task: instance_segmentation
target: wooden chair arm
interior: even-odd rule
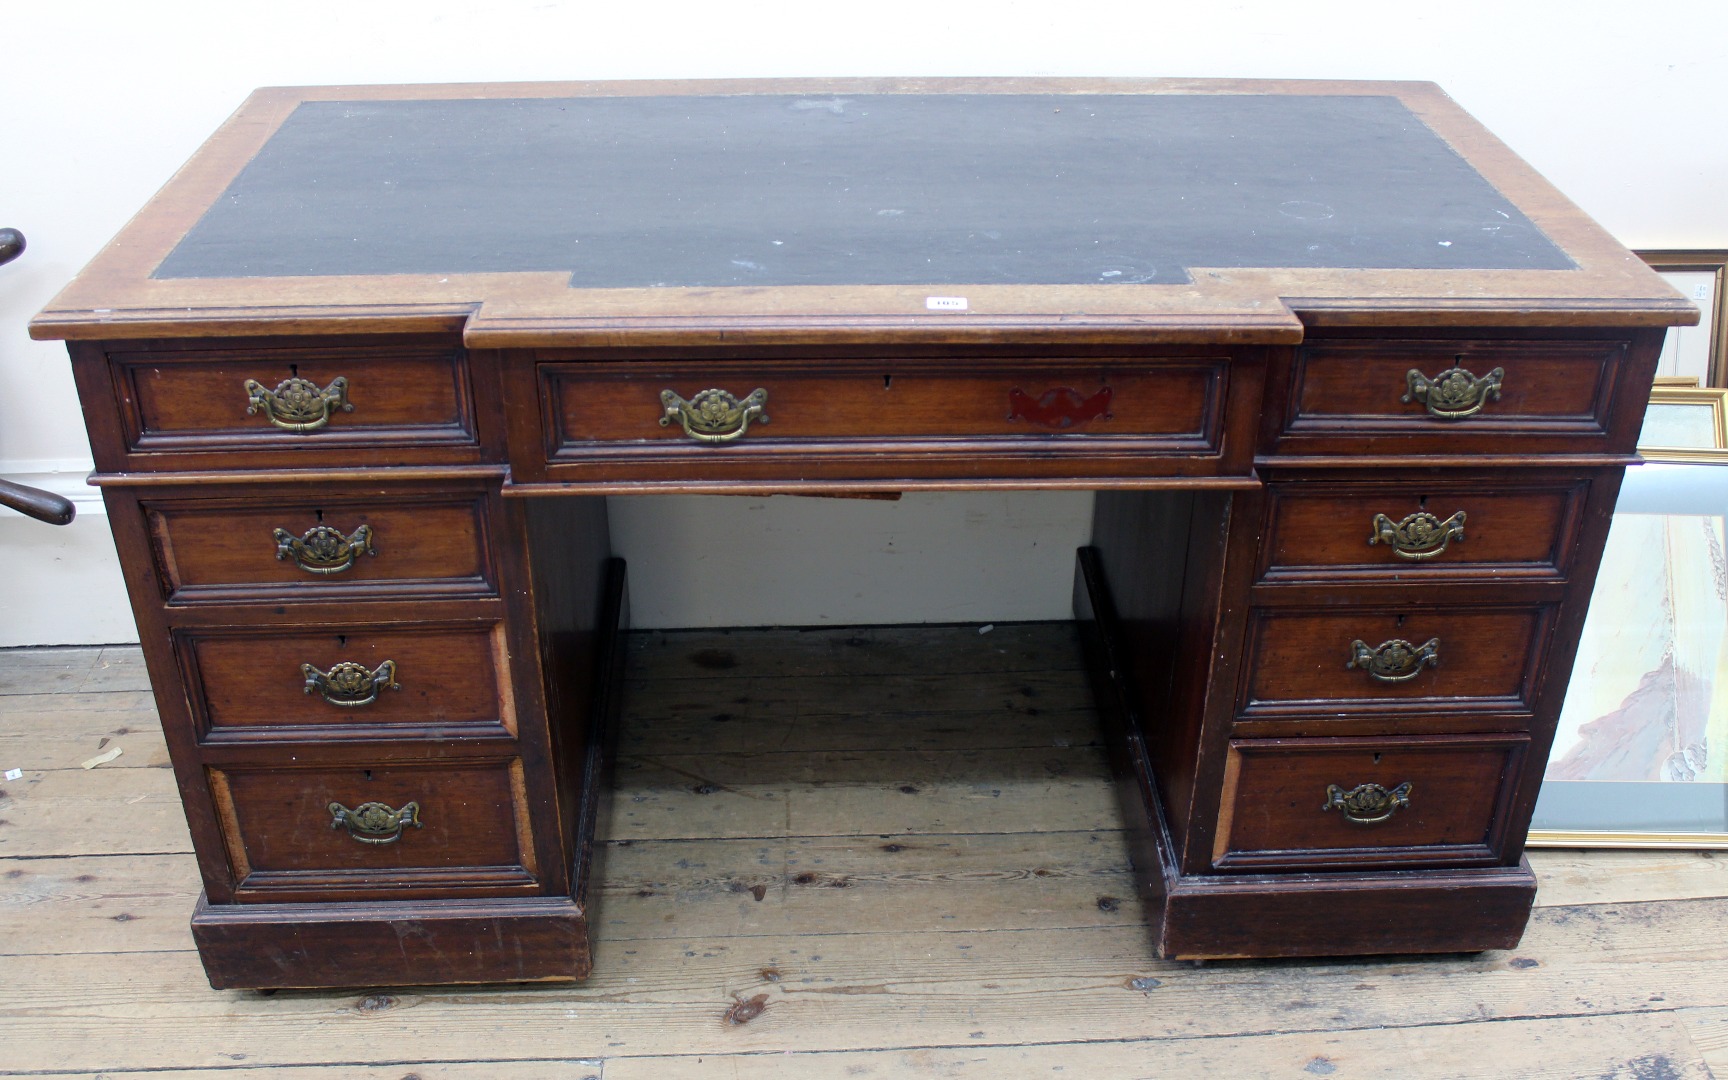
[[[35,519],[54,525],[65,525],[71,522],[76,514],[74,504],[64,497],[35,488],[0,479],[0,505],[17,511]]]

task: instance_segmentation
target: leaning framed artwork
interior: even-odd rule
[[[1638,255],[1702,310],[1699,326],[1669,329],[1638,447],[1647,464],[1626,471],[1530,833],[1530,846],[1728,848],[1728,505],[1728,251],[1639,251]]]
[[[1728,388],[1658,385],[1652,391],[1638,445],[1640,453],[1647,461],[1694,462],[1721,464],[1728,459]]]
[[[1687,460],[1657,460],[1626,472],[1530,834],[1531,846],[1728,848],[1728,539],[1728,450],[1697,448]]]
[[[1670,328],[1658,366],[1659,385],[1663,377],[1694,378],[1698,386],[1728,387],[1728,250],[1654,250],[1635,253],[1702,311],[1698,326]]]

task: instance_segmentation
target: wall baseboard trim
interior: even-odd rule
[[[78,514],[68,526],[50,526],[10,510],[0,509],[0,550],[10,570],[0,580],[0,647],[136,643],[138,636],[100,492],[85,482],[92,465],[87,461],[0,460],[0,477],[62,495],[72,501]]]
[[[106,512],[100,491],[86,481],[94,467],[89,460],[60,460],[0,459],[0,478],[50,492],[68,499],[74,504],[78,516],[106,517]],[[0,507],[0,516],[8,519],[23,517],[15,511]]]

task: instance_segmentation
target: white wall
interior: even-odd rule
[[[1082,75],[1433,79],[1631,247],[1728,248],[1728,62],[1728,5],[1718,0],[1660,3],[1453,0],[1445,4],[1255,0],[1236,2],[917,0],[827,6],[764,0],[748,3],[560,3],[540,0],[303,0],[293,3],[11,0],[0,23],[11,46],[0,88],[0,145],[7,146],[0,223],[24,230],[31,250],[0,272],[0,474],[73,489],[89,458],[61,346],[27,341],[22,326],[256,85],[311,83],[858,75]],[[0,518],[6,573],[0,575],[0,644],[114,640],[127,626],[117,569],[90,554],[102,550],[100,506],[85,498],[79,539],[32,540],[32,524]],[[1003,499],[960,495],[875,505],[870,532],[897,536],[897,547],[936,551],[979,513],[1007,514]],[[909,619],[1008,619],[931,585],[942,573],[890,573],[875,592],[900,594]],[[639,577],[669,572],[667,537],[691,506],[630,509],[631,531],[620,543]],[[868,616],[838,592],[828,599],[790,590],[774,621],[808,623]],[[819,580],[843,533],[809,520],[806,541],[785,555],[800,580]],[[1001,580],[1047,578],[1062,539],[992,554]],[[701,509],[716,531],[741,530],[792,500],[740,500]],[[76,604],[47,605],[20,590],[20,574],[41,597],[70,572]],[[666,612],[668,622],[724,622],[706,608]],[[1039,517],[1071,518],[1073,501],[1054,497]]]

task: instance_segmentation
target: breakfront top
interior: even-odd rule
[[[263,89],[255,94],[31,326],[37,338],[462,330],[469,346],[845,342],[982,342],[1033,335],[1063,340],[1297,342],[1306,325],[1672,325],[1697,318],[1683,300],[1435,87],[1427,83],[1056,79],[965,79],[456,85]]]

